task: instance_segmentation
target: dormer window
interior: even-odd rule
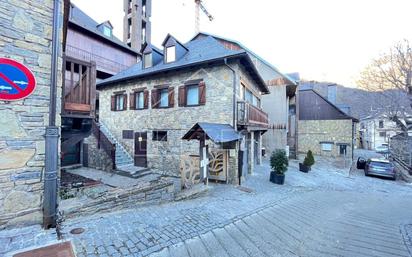
[[[144,68],[148,68],[152,67],[153,63],[152,62],[152,53],[148,53],[144,54],[144,61],[143,59]]]
[[[170,46],[166,48],[166,63],[174,62],[176,59],[176,47],[174,46]]]
[[[108,37],[111,37],[112,35],[112,30],[111,28],[107,26],[103,26],[103,34]]]

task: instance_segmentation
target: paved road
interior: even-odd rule
[[[410,255],[400,232],[400,225],[404,222],[410,221],[412,217],[412,199],[401,199],[382,194],[361,194],[354,192],[340,191],[318,191],[305,193],[275,205],[264,208],[229,224],[165,249],[151,257],[169,256],[190,257],[214,256],[218,257],[231,256],[237,257],[248,256],[346,256],[352,257],[363,256],[388,256],[409,257]]]
[[[160,254],[175,256],[258,256],[354,256],[408,256],[407,245],[412,249],[412,224],[412,191],[412,186],[403,182],[387,180],[371,177],[365,177],[361,171],[350,172],[331,167],[328,161],[318,160],[310,173],[305,174],[298,171],[298,162],[291,162],[284,186],[278,186],[269,182],[269,167],[267,161],[252,174],[243,186],[253,190],[250,193],[230,185],[212,184],[208,194],[197,199],[154,206],[137,207],[133,209],[64,221],[64,238],[73,242],[78,257],[89,256],[147,256],[165,248]],[[0,231],[0,254],[28,247],[44,244],[56,238],[55,234],[43,231],[39,228],[27,228],[10,231]],[[68,232],[77,227],[85,228],[85,233],[78,235],[73,235]],[[406,247],[403,241],[401,231],[406,235]]]

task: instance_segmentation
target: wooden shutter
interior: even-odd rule
[[[149,96],[149,92],[148,90],[144,90],[144,109],[148,109],[148,105],[149,99],[148,100]]]
[[[158,89],[153,89],[151,92],[151,100],[152,108],[158,108],[159,104],[159,93]]]
[[[127,94],[124,94],[123,97],[124,97],[123,106],[123,110],[127,110]]]
[[[186,106],[186,87],[184,86],[180,86],[178,90],[178,98],[179,106],[182,107]]]
[[[168,97],[169,107],[174,107],[174,87],[169,87],[168,90]]]
[[[199,85],[199,104],[201,105],[205,105],[206,103],[206,87],[204,82],[200,82]]]
[[[116,107],[116,97],[117,96],[113,95],[111,97],[111,111],[115,111]]]
[[[129,106],[130,110],[135,110],[136,108],[136,93],[134,92],[130,94],[130,104]]]

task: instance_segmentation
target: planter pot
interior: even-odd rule
[[[285,175],[283,174],[279,174],[275,172],[271,171],[273,172],[270,172],[270,180],[271,182],[276,184],[283,185],[285,180]]]
[[[301,172],[308,173],[311,169],[310,165],[309,167],[302,164],[304,163],[299,163],[299,169]]]

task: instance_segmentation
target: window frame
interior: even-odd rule
[[[153,59],[152,52],[148,53],[145,53],[143,56],[143,67],[144,69],[151,68],[153,65]],[[148,64],[147,60],[148,62],[149,59],[150,61],[149,66]],[[148,57],[148,60],[147,59]]]
[[[127,110],[127,94],[123,93],[116,93],[112,96],[114,96],[114,108],[111,110],[116,112],[120,111],[124,111]],[[120,101],[121,98],[123,102]],[[120,107],[122,108],[117,108]],[[121,103],[123,104],[120,104]]]
[[[170,45],[172,46],[167,46],[165,52],[165,63],[171,63],[176,61],[176,46],[174,45]],[[169,49],[173,49],[175,51],[170,51],[174,53],[174,58],[173,60],[169,60]]]
[[[379,120],[378,125],[379,128],[384,128],[384,121],[383,120]]]
[[[161,142],[167,142],[168,140],[168,131],[166,130],[153,130],[152,133],[152,141]],[[165,134],[161,137],[160,138],[159,134],[163,133],[162,134],[164,133]]]
[[[323,142],[319,144],[321,144],[321,150],[327,152],[332,152],[333,150],[333,145],[334,145],[333,143]],[[331,148],[326,148],[323,146],[328,146]]]
[[[158,91],[158,99],[159,105],[158,103],[158,108],[169,108],[170,103],[169,102],[169,91],[168,87],[164,88],[159,88]],[[167,102],[166,106],[162,106],[162,94],[163,92],[166,96],[166,100]]]
[[[141,110],[145,109],[145,95],[144,91],[138,91],[134,93],[135,95],[135,110]],[[142,107],[139,107],[139,96],[143,97],[142,98]]]
[[[190,107],[199,106],[200,104],[200,89],[199,84],[191,84],[189,85],[185,85],[185,98],[186,107]],[[197,90],[197,103],[195,104],[190,104],[188,103],[189,97],[189,89],[192,88],[196,88]]]
[[[113,33],[111,28],[105,25],[103,25],[103,31],[102,31],[104,35],[108,37],[112,37]],[[106,34],[107,31],[109,34]]]

